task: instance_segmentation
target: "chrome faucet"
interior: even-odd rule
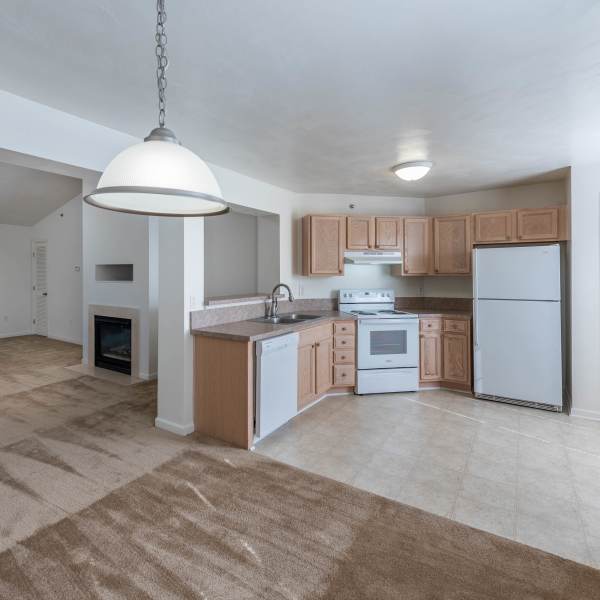
[[[268,308],[267,313],[267,317],[276,317],[278,313],[278,299],[275,293],[282,287],[286,289],[288,293],[288,298],[290,303],[294,301],[294,297],[292,291],[288,285],[283,283],[278,283],[273,289],[271,296],[271,302]]]

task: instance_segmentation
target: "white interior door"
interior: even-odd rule
[[[34,242],[33,247],[33,330],[35,334],[43,336],[48,336],[48,300],[47,277],[47,242]]]

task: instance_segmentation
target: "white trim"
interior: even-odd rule
[[[184,425],[180,425],[162,418],[158,417],[155,420],[155,426],[160,429],[162,429],[181,436],[187,436],[195,431],[195,427],[193,423],[188,424]]]
[[[153,380],[157,379],[157,372],[148,373],[144,373],[140,372],[138,377],[139,379],[148,380]]]
[[[77,340],[70,338],[59,336],[52,335],[51,337],[50,335],[46,337],[49,339],[70,343],[77,345],[82,346],[82,342],[81,340]]]
[[[587,409],[571,408],[570,416],[588,419],[593,420],[600,420],[600,411],[588,410]]]
[[[33,331],[27,331],[25,332],[5,333],[0,333],[0,339],[14,337],[19,337],[24,336],[33,335]]]

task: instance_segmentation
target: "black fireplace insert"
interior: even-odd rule
[[[129,319],[95,315],[95,366],[124,373],[131,375],[131,320]]]

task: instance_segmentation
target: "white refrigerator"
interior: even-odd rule
[[[477,397],[521,404],[560,411],[563,405],[562,310],[561,305],[561,253],[559,244],[525,246],[481,247],[473,250],[474,289],[474,390]]]

